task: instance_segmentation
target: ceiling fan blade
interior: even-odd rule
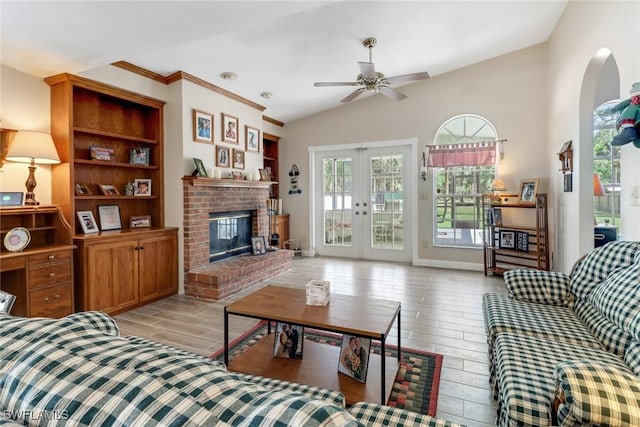
[[[361,94],[366,90],[366,89],[362,87],[357,89],[353,92],[341,100],[341,102],[345,103],[351,101],[357,97]]]
[[[364,79],[369,80],[375,79],[376,77],[375,67],[373,63],[369,62],[358,62],[359,68],[360,66],[361,73]]]
[[[355,86],[359,84],[356,82],[315,82],[313,87],[321,87],[342,86]]]
[[[377,90],[382,94],[399,101],[404,99],[408,97],[394,89],[387,87],[381,87]]]
[[[404,83],[427,79],[430,77],[428,72],[419,72],[415,73],[390,77],[385,79],[389,84]]]

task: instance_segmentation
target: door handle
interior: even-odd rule
[[[359,215],[359,211],[355,211],[355,215]]]
[[[367,210],[363,211],[363,215],[367,215],[367,211],[365,211]]]

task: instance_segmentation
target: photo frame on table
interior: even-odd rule
[[[516,235],[516,248],[518,251],[525,252],[529,253],[529,236],[528,232],[518,231]]]
[[[0,207],[17,206],[22,206],[24,202],[24,192],[0,192]]]
[[[231,173],[232,179],[237,180],[243,180],[244,178],[241,172],[237,171],[232,171]]]
[[[240,169],[244,170],[245,168],[245,152],[241,150],[237,149],[233,149],[233,168],[236,169]]]
[[[98,205],[98,211],[101,230],[103,231],[122,229],[121,220],[119,206],[117,205]]]
[[[245,125],[245,131],[246,151],[251,152],[260,152],[260,130],[249,126]]]
[[[262,181],[271,181],[271,177],[270,168],[265,168],[263,169],[259,169],[260,179]]]
[[[491,213],[491,217],[492,219],[491,224],[495,226],[502,226],[503,224],[502,213],[502,209],[498,207],[493,207]]]
[[[516,245],[516,232],[512,230],[500,230],[499,235],[499,249],[515,249]]]
[[[135,228],[146,228],[151,227],[151,215],[138,215],[136,216],[131,216],[130,219],[130,228],[134,229]]]
[[[108,196],[115,195],[120,195],[119,191],[118,190],[114,185],[108,184],[99,184],[100,189],[103,194]]]
[[[90,152],[91,160],[106,161],[112,162],[115,161],[114,150],[113,148],[102,147],[94,146],[89,147]]]
[[[366,382],[371,343],[371,339],[347,334],[344,333],[340,353],[340,359],[338,365],[338,372],[348,376],[362,383]]]
[[[193,158],[194,164],[196,168],[196,170],[197,176],[204,177],[208,177],[208,175],[203,162],[202,160],[197,158]]]
[[[251,237],[252,249],[252,254],[255,255],[261,255],[266,254],[267,250],[266,245],[265,238],[266,237],[262,236]]]
[[[222,112],[222,127],[221,131],[222,135],[222,141],[229,143],[238,144],[239,142],[238,132],[239,126],[239,122],[238,118]]]
[[[16,298],[16,296],[0,290],[0,312],[9,313],[10,313],[11,310],[15,302]]]
[[[142,179],[134,179],[134,196],[147,197],[152,196],[152,180],[146,178]]]
[[[92,195],[92,193],[86,184],[80,183],[76,183],[74,186],[75,195]]]
[[[534,205],[536,202],[536,196],[538,191],[539,179],[535,178],[536,179],[524,179],[520,181],[519,200],[519,204],[530,204]]]
[[[97,224],[92,211],[77,211],[77,216],[82,229],[84,234],[96,233],[100,231]]]
[[[149,166],[150,158],[150,149],[147,147],[135,147],[130,150],[130,164],[143,165]]]
[[[274,340],[273,357],[293,359],[302,359],[303,355],[304,327],[292,324],[280,322],[276,322]]]
[[[23,227],[14,227],[8,231],[4,238],[4,245],[7,250],[13,252],[21,251],[29,245],[31,238],[30,233],[28,229]]]
[[[230,167],[230,149],[227,147],[220,146],[216,146],[216,166],[219,167],[226,167],[226,168]]]
[[[213,116],[214,115],[200,110],[192,109],[193,121],[193,140],[197,142],[213,144],[214,127]]]

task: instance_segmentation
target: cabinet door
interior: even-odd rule
[[[282,250],[285,248],[284,244],[289,238],[289,215],[288,214],[284,215],[276,215],[276,231],[279,235],[279,246]]]
[[[146,238],[139,241],[139,300],[142,302],[152,299],[173,294],[177,292],[177,272],[178,268],[177,255],[177,237],[175,233],[171,233],[155,237]]]
[[[86,266],[87,271],[85,287],[87,292],[86,299],[86,310],[99,310],[111,313],[125,309],[136,304],[138,300],[138,240],[96,244],[87,248]]]

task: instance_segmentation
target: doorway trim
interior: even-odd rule
[[[369,148],[373,148],[397,146],[409,146],[410,150],[409,173],[410,179],[416,179],[412,183],[410,193],[406,196],[412,198],[413,202],[409,213],[411,226],[417,236],[418,232],[417,223],[418,187],[417,183],[418,177],[418,165],[419,161],[417,152],[418,144],[418,137],[404,139],[375,141],[358,143],[338,144],[315,146],[308,146],[309,157],[310,179],[309,188],[312,190],[309,198],[309,211],[311,215],[308,232],[310,237],[310,241],[309,256],[317,256],[316,243],[318,237],[316,234],[316,196],[315,192],[317,179],[322,179],[322,175],[315,167],[315,158],[317,153],[329,151]],[[411,260],[414,265],[416,261],[418,252],[418,239],[413,237],[411,245]]]

